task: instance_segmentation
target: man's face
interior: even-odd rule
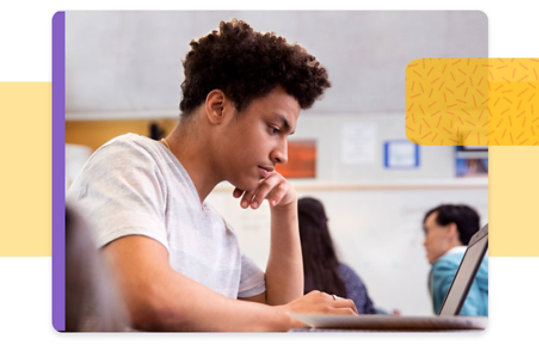
[[[229,118],[223,126],[223,131],[219,137],[223,137],[219,153],[220,167],[226,179],[236,187],[243,190],[251,190],[255,188],[260,180],[265,177],[267,173],[274,171],[275,163],[287,163],[287,138],[295,129],[300,110],[299,104],[295,98],[285,92],[282,88],[278,87],[265,96],[253,100],[246,108]]]
[[[428,216],[424,223],[423,229],[425,233],[425,239],[423,244],[425,247],[429,263],[432,264],[450,249],[450,246],[447,232],[449,228],[439,225],[436,221],[438,213],[434,212]]]

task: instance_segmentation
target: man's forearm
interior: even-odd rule
[[[190,297],[179,303],[179,307],[173,310],[169,308],[161,309],[160,318],[157,322],[159,330],[172,331],[225,331],[229,332],[246,331],[286,331],[290,329],[291,319],[280,309],[266,305],[252,302],[229,299],[205,290],[194,297]]]
[[[113,274],[129,315],[131,326],[140,330],[177,331],[286,331],[292,326],[291,319],[283,309],[262,304],[231,299],[219,294],[203,285],[188,278],[172,269],[169,264],[167,251],[163,245],[148,237],[132,235],[115,240],[105,247],[103,252],[111,266]]]
[[[266,271],[266,300],[267,304],[275,305],[287,303],[303,295],[303,267],[297,213],[297,202],[295,201],[288,207],[271,208],[271,238],[270,253]]]

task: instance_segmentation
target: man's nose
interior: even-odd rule
[[[272,160],[274,163],[285,164],[288,162],[288,146],[286,138],[285,140],[281,141],[272,153]]]

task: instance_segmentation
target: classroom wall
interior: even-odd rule
[[[419,146],[419,167],[411,169],[397,169],[389,170],[384,167],[384,142],[392,140],[406,140],[404,133],[404,113],[384,113],[380,112],[362,113],[339,113],[315,114],[306,111],[299,118],[295,133],[289,140],[308,139],[316,139],[317,151],[317,179],[323,181],[366,181],[423,180],[453,178],[455,173],[454,156],[454,147],[446,146]],[[364,134],[358,136],[360,144],[359,149],[364,154],[358,159],[348,159],[344,144],[347,140],[345,134],[351,128],[365,129]],[[349,142],[357,141],[353,137]]]
[[[145,118],[143,111],[155,117],[174,117],[178,115],[180,84],[183,80],[181,61],[187,53],[191,39],[200,37],[217,28],[219,21],[236,17],[245,20],[259,31],[273,31],[293,42],[298,42],[317,57],[328,70],[333,86],[312,110],[316,113],[355,113],[400,111],[404,110],[404,69],[409,62],[422,57],[487,57],[488,31],[486,15],[478,11],[167,11],[121,11],[69,11],[66,16],[66,108],[69,118],[86,118],[99,117],[100,113],[112,117],[110,111],[117,112],[117,116],[132,118],[134,114]]]

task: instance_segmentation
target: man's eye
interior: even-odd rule
[[[277,127],[270,126],[270,132],[274,134],[280,133],[280,129],[276,128]]]

